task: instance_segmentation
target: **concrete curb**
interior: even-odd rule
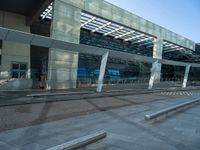
[[[182,103],[169,107],[168,107],[164,109],[162,109],[158,111],[154,112],[150,114],[146,114],[144,117],[146,121],[148,121],[155,122],[166,118],[167,117],[168,117],[178,112],[182,111],[191,107],[195,104],[199,103],[200,102],[200,98],[195,98],[197,99],[192,100]]]
[[[61,93],[45,93],[39,94],[40,93],[33,94],[29,94],[25,96],[29,97],[36,97],[49,96],[53,96],[66,95],[82,94],[86,94],[95,93],[91,91],[83,91],[81,92],[73,92],[63,93],[65,92]]]
[[[58,145],[54,147],[49,148],[46,150],[72,150],[87,146],[88,145],[100,140],[106,137],[107,135],[108,134],[104,131],[99,131],[94,133],[78,138],[73,140],[62,144]]]

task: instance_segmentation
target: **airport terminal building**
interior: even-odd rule
[[[11,89],[46,88],[47,89],[64,89],[93,86],[97,86],[97,91],[100,92],[103,85],[129,84],[133,85],[141,81],[147,83],[146,88],[152,89],[155,83],[171,80],[179,82],[180,80],[182,88],[186,86],[188,80],[198,80],[199,57],[200,46],[193,41],[129,12],[107,2],[103,0],[23,0],[19,1],[3,0],[0,6],[0,78],[0,89],[6,90]]]

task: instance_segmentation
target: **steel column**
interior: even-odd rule
[[[190,64],[186,66],[185,71],[183,83],[182,88],[186,88],[189,74],[190,69],[191,65]]]
[[[103,91],[102,90],[104,77],[107,63],[109,52],[106,52],[102,57],[101,63],[99,76],[98,81],[97,87],[96,91],[99,92]]]
[[[154,81],[157,76],[157,74],[159,70],[159,66],[160,64],[158,62],[158,60],[156,61],[152,64],[151,73],[150,80],[149,81],[149,85],[148,89],[152,89],[153,87]]]

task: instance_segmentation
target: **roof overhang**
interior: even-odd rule
[[[13,0],[1,0],[0,9],[2,11],[6,11],[22,15],[26,17],[26,23],[27,25],[31,25],[35,19],[37,19],[44,10],[49,6],[52,1],[53,0],[19,0],[21,1]]]
[[[83,44],[79,44],[71,43],[54,39],[47,37],[33,34],[25,32],[18,31],[0,27],[0,40],[10,41],[20,43],[31,45],[39,46],[48,48],[65,49],[69,49],[80,53],[93,54],[102,56],[103,55],[107,52],[109,52],[109,56],[112,57],[121,59],[129,61],[134,61],[132,60],[150,63],[157,61],[160,63],[165,64],[179,66],[186,66],[190,64],[192,68],[193,67],[200,67],[200,64],[192,63],[187,63],[175,61],[161,59],[157,59],[150,57],[143,56],[122,52],[100,48],[89,46]]]
[[[81,15],[81,28],[89,30],[91,33],[95,33],[94,32],[102,34],[104,36],[110,36],[115,39],[119,39],[124,41],[125,42],[131,42],[132,44],[136,44],[140,46],[145,46],[146,48],[151,47],[153,47],[153,44],[155,37],[146,33],[141,32],[134,29],[130,28],[127,27],[105,19],[86,12],[82,12]],[[188,50],[188,48],[166,41],[164,41],[163,46],[163,52],[166,53],[177,51],[183,51]],[[41,16],[42,19],[52,19],[52,17],[53,3],[51,3],[40,16]]]

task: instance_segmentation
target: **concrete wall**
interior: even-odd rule
[[[163,39],[156,39],[154,40],[153,53],[153,58],[162,59],[163,47]],[[161,70],[162,64],[158,63],[157,62],[156,68],[153,70],[151,70],[155,72],[154,73],[152,72],[151,71],[151,75],[152,77],[152,73],[155,75],[154,78],[154,82],[160,82],[161,74]]]
[[[66,3],[67,3],[76,7],[84,10],[98,16],[109,19],[110,20],[115,22],[137,30],[163,39],[182,46],[190,49],[195,50],[195,43],[192,41],[186,38],[171,31],[153,23],[138,16],[118,7],[107,2],[103,0],[60,0]]]
[[[55,49],[50,49],[49,52],[48,74],[48,88],[51,89],[61,89],[76,88],[77,71],[78,63],[78,53],[70,51],[70,49],[63,50]],[[54,5],[53,18],[51,26],[51,37],[55,39],[56,39],[73,43],[79,43],[80,33],[80,25],[81,9],[75,7],[62,2],[61,0],[55,0]]]
[[[27,63],[28,70],[30,71],[30,45],[21,44],[12,42],[3,41],[2,46],[2,57],[1,74],[1,78],[9,78],[11,74],[10,72],[11,70],[11,66],[12,62],[20,62]],[[20,30],[21,31],[30,32],[30,27],[26,26],[26,22],[25,16],[22,16],[20,15],[7,12],[0,11],[0,26],[12,29]],[[28,76],[29,78],[29,73]]]

